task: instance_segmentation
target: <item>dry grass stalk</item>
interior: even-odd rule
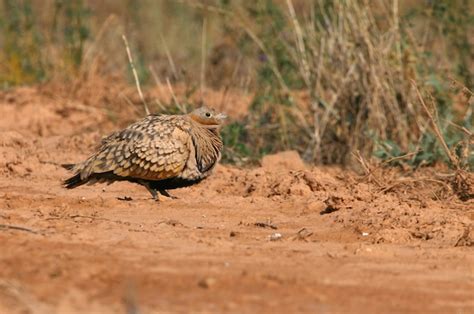
[[[205,17],[203,20],[202,30],[201,47],[201,65],[200,82],[201,98],[202,102],[204,99],[205,87],[206,59],[206,36],[207,20]]]
[[[163,97],[162,92],[162,85],[161,81],[158,76],[153,66],[149,65],[149,70],[154,80],[157,87],[159,93],[159,97],[155,99],[156,102],[160,109],[160,110],[165,111],[166,109],[166,108],[161,101],[160,98]]]
[[[371,168],[362,156],[359,151],[355,151],[357,152],[352,154],[362,167],[365,173],[364,179],[365,178],[372,178],[374,182],[378,185],[379,188],[382,188],[384,185],[376,176],[374,173],[375,169]]]
[[[414,189],[420,183],[433,183],[443,187],[443,191],[440,196],[439,193],[435,191],[431,191],[432,197],[438,200],[447,198],[453,195],[453,189],[456,193],[456,190],[452,184],[450,185],[444,180],[440,180],[425,176],[419,177],[408,178],[398,173],[393,176],[389,176],[386,168],[384,172],[382,167],[388,163],[394,161],[408,158],[419,152],[414,152],[389,159],[375,166],[371,166],[361,155],[358,151],[352,154],[362,167],[365,173],[365,175],[358,179],[363,182],[364,180],[373,181],[377,186],[379,192],[384,193],[393,192],[397,193],[404,189]],[[376,175],[377,170],[382,174]]]
[[[184,106],[180,104],[172,86],[170,82],[169,78],[166,78],[166,83],[169,91],[171,95],[175,105],[181,112],[182,113],[186,113],[186,110]]]
[[[468,175],[461,165],[461,160],[457,156],[452,153],[447,144],[439,127],[437,120],[437,114],[435,106],[433,105],[434,115],[430,110],[426,104],[417,85],[415,81],[410,81],[415,88],[419,100],[424,110],[428,116],[431,125],[435,135],[449,159],[451,163],[455,169],[455,172],[450,181],[452,187],[455,192],[461,200],[466,201],[470,199],[474,198],[474,195],[471,191],[471,184],[468,179]],[[465,132],[470,139],[473,133],[466,129]]]
[[[458,170],[460,169],[459,162],[458,158],[454,155],[453,155],[448,146],[446,142],[438,125],[437,120],[431,112],[427,106],[423,98],[415,81],[411,80],[412,84],[415,88],[418,98],[424,110],[428,116],[431,123],[433,129],[438,140],[442,146],[445,152],[453,166]],[[437,110],[434,107],[433,110]]]
[[[452,191],[450,187],[447,183],[443,181],[430,178],[398,178],[395,182],[381,189],[381,192],[385,193],[393,190],[397,187],[401,185],[405,185],[407,186],[412,185],[419,182],[426,182],[435,183],[441,185],[447,189],[447,190]],[[435,195],[437,196],[435,197],[439,199],[439,196]]]
[[[402,102],[411,103],[410,95],[406,85],[405,66],[401,56],[399,11],[397,2],[387,9],[394,17],[388,21],[388,27],[382,30],[378,25],[371,9],[356,1],[334,3],[334,8],[329,10],[317,1],[311,8],[309,21],[296,15],[292,0],[286,0],[289,19],[289,24],[293,29],[293,41],[285,42],[289,54],[299,68],[300,78],[304,82],[309,101],[304,103],[297,102],[297,108],[301,113],[292,112],[301,123],[296,127],[307,129],[298,131],[290,128],[291,133],[298,133],[302,131],[310,137],[300,139],[305,159],[317,162],[328,161],[322,148],[329,143],[334,143],[334,137],[340,138],[347,143],[345,149],[330,149],[330,151],[339,151],[341,156],[331,156],[329,162],[340,162],[352,149],[363,149],[365,154],[372,152],[370,142],[361,137],[367,128],[374,131],[373,137],[382,139],[390,137],[405,147],[416,135],[408,128],[417,113],[412,111],[412,116],[403,114],[406,105]],[[255,33],[250,25],[245,31],[251,36]],[[264,41],[252,38],[261,49]],[[386,58],[390,54],[394,54],[397,58]],[[339,123],[351,119],[350,123]],[[268,50],[260,49],[268,54]],[[362,116],[368,112],[368,117]],[[302,123],[301,118],[307,120]]]
[[[201,3],[196,1],[188,0],[178,0],[181,2],[202,10],[213,12],[224,15],[228,18],[232,20],[237,26],[242,28],[258,47],[268,59],[271,68],[279,84],[282,89],[287,95],[291,95],[291,91],[287,85],[280,70],[279,69],[273,56],[263,42],[257,35],[252,28],[251,24],[251,20],[247,19],[243,16],[232,11],[225,10],[218,7]]]
[[[15,230],[19,231],[23,231],[35,234],[38,234],[38,232],[28,228],[20,226],[10,225],[4,224],[0,224],[0,230],[3,229]]]
[[[136,69],[135,68],[132,56],[127,39],[125,35],[121,35],[124,42],[129,62],[130,65],[133,73],[136,85],[136,87],[142,102],[144,106],[145,112],[147,116],[150,114],[148,107],[142,92],[141,87]]]
[[[117,16],[113,14],[112,14],[107,17],[107,18],[102,25],[96,35],[92,44],[85,50],[82,63],[80,66],[79,73],[83,73],[88,71],[84,68],[91,62],[87,62],[91,59],[93,59],[92,56],[97,56],[98,46],[99,44],[102,40],[106,31],[110,28],[113,23],[117,23]]]
[[[166,56],[171,68],[174,78],[174,79],[178,79],[179,78],[176,66],[167,43],[166,42],[162,34],[160,32],[160,37],[163,47],[164,47]]]
[[[292,0],[287,0],[287,4],[289,13],[293,23],[294,31],[296,39],[299,55],[301,62],[301,73],[307,86],[307,87],[311,88],[311,83],[310,79],[311,73],[309,68],[305,46],[303,33],[299,22],[296,16],[295,10],[293,5]]]

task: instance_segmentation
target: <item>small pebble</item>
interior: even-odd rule
[[[198,286],[202,288],[208,289],[214,285],[215,285],[216,281],[217,280],[211,277],[201,279],[198,283]]]
[[[276,241],[281,239],[282,238],[282,234],[280,233],[272,233],[274,234],[270,235],[270,241]]]

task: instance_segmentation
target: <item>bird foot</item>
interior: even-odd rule
[[[170,194],[165,190],[159,190],[160,194],[164,196],[168,197],[172,199],[177,199],[179,198],[175,196]]]
[[[149,183],[145,181],[140,180],[136,182],[142,185],[149,191],[151,195],[153,200],[157,202],[159,202],[159,198],[158,195],[157,190],[151,187]]]

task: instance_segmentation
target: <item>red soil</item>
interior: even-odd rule
[[[250,169],[220,166],[211,178],[194,187],[173,191],[179,199],[164,199],[159,203],[152,201],[145,189],[128,183],[88,186],[66,191],[60,182],[70,174],[58,164],[79,161],[88,155],[102,136],[114,129],[109,111],[31,88],[23,88],[0,94],[0,302],[0,313],[96,313],[221,312],[450,312],[463,313],[474,312],[473,200],[462,202],[442,183],[427,180],[421,175],[403,179],[391,170],[384,170],[385,186],[381,186],[348,170],[305,166],[293,152],[264,158],[261,167]],[[126,196],[131,197],[130,201],[118,200]]]

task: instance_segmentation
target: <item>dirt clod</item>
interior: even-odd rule
[[[306,166],[303,161],[299,155],[297,151],[286,151],[282,152],[272,155],[267,155],[262,158],[262,165],[263,169],[267,169],[272,170],[277,169],[292,170],[297,171],[306,169]]]
[[[207,277],[198,281],[198,286],[202,288],[208,289],[212,287],[216,284],[216,279],[211,277]]]

